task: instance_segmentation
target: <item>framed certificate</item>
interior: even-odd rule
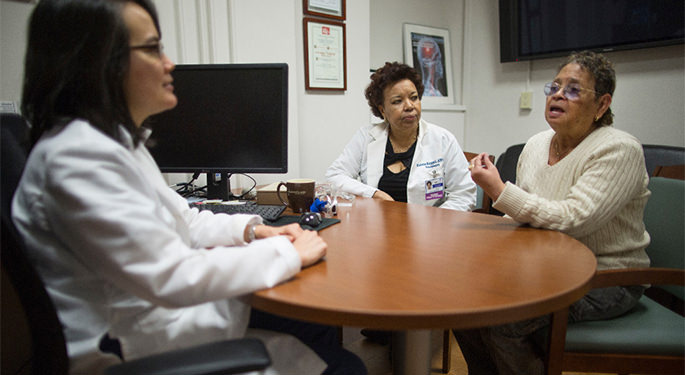
[[[309,15],[336,19],[341,20],[345,20],[345,0],[303,0],[303,10],[305,14]]]
[[[341,22],[309,18],[305,17],[303,20],[305,61],[306,90],[346,90],[346,58],[345,25]]]

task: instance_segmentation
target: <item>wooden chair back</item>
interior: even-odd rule
[[[685,165],[681,164],[682,165],[657,166],[654,171],[654,177],[664,177],[668,178],[684,180],[685,178]]]
[[[492,204],[490,197],[485,194],[483,190],[478,186],[478,194],[480,198],[481,202],[480,207],[473,210],[473,212],[484,213],[490,213],[490,208]],[[464,151],[464,155],[469,162],[479,154],[477,153],[468,152]],[[489,155],[490,160],[494,165],[495,161],[495,157],[493,155]]]

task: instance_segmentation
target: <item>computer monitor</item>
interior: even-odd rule
[[[204,64],[200,65],[178,65],[172,73],[174,90],[179,104],[173,109],[154,116],[145,124],[154,130],[146,145],[162,171],[169,173],[207,173],[207,198],[225,200],[231,197],[229,179],[231,173],[287,173],[287,123],[288,69],[287,64]]]

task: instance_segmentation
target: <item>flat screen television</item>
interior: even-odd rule
[[[229,178],[232,173],[286,173],[288,168],[287,149],[288,64],[272,64],[210,64],[178,65],[172,73],[174,90],[179,102],[175,108],[151,117],[145,124],[153,130],[146,145],[163,173],[207,173],[207,197],[227,200],[231,196]]]
[[[499,0],[500,36],[500,62],[508,62],[553,57],[567,55],[572,51],[591,50],[598,52],[603,52],[680,44],[684,42],[685,1],[679,0]]]

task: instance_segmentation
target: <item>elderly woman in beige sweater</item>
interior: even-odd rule
[[[494,201],[494,207],[518,222],[537,227],[561,231],[579,240],[594,252],[600,269],[611,269],[649,266],[649,259],[645,251],[650,239],[643,222],[643,213],[649,194],[647,187],[648,181],[641,144],[635,137],[609,126],[614,122],[610,107],[615,86],[615,73],[612,65],[604,56],[588,52],[581,52],[570,56],[561,66],[553,82],[545,84],[546,103],[545,116],[551,129],[535,135],[529,139],[518,161],[516,184],[501,181],[498,171],[484,153],[470,161],[472,177]],[[470,374],[543,374],[545,347],[543,340],[549,324],[549,316],[516,323],[467,331],[454,331],[468,364]],[[644,290],[642,286],[595,289],[570,307],[569,322],[606,319],[622,314],[634,307]]]

